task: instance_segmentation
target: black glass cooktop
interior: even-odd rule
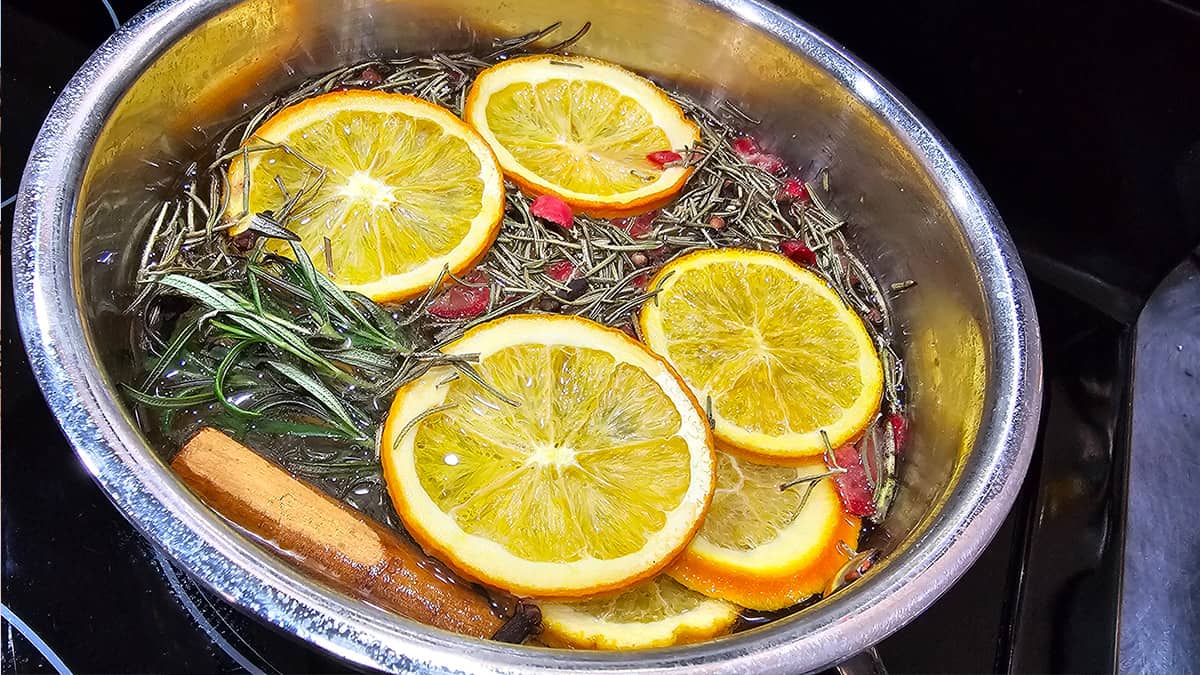
[[[1130,453],[1130,439],[1150,438],[1132,423],[1164,433],[1196,421],[1179,401],[1200,401],[1200,327],[1170,324],[1170,303],[1135,327],[1139,311],[1170,271],[1182,263],[1165,285],[1179,298],[1200,297],[1200,257],[1188,253],[1200,240],[1200,3],[1181,0],[1086,0],[982,2],[931,0],[892,3],[847,0],[835,3],[784,3],[876,68],[923,111],[962,153],[993,197],[1019,246],[1033,285],[1045,343],[1045,420],[1031,471],[1012,515],[979,562],[931,609],[878,647],[891,672],[1104,672],[1142,648],[1138,635],[1119,633],[1123,555],[1156,545],[1154,531],[1126,531],[1127,476],[1145,452]],[[3,614],[1,651],[3,672],[330,672],[348,668],[237,613],[172,567],[117,514],[82,468],[48,412],[27,365],[13,314],[9,266],[4,264],[2,479]],[[2,22],[2,183],[4,242],[11,236],[12,203],[30,144],[59,89],[112,30],[143,7],[138,0],[4,0]],[[1198,612],[1153,652],[1165,672],[1182,672],[1197,665]],[[1144,413],[1133,375],[1155,357],[1173,407]],[[1153,574],[1127,575],[1124,598],[1154,598],[1138,590]],[[1194,446],[1190,462],[1179,463],[1182,477],[1199,480]],[[1154,435],[1154,446],[1169,456],[1173,443]],[[1130,513],[1131,528],[1147,520]]]

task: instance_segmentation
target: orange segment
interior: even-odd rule
[[[699,140],[699,129],[663,91],[647,80],[613,64],[586,57],[543,55],[509,59],[478,74],[465,103],[464,117],[494,149],[506,175],[532,195],[553,194],[576,209],[595,216],[612,217],[637,214],[665,204],[679,192],[692,169],[680,166],[662,167],[646,158],[650,153],[695,147]]]
[[[761,465],[719,451],[716,489],[712,504],[699,533],[667,574],[695,591],[757,610],[775,610],[790,606],[823,591],[856,547],[861,521],[843,513],[831,478],[817,480],[810,491],[806,482],[781,491],[780,485],[826,472],[824,464],[816,461],[797,467]]]
[[[478,135],[449,111],[417,98],[399,94],[354,90],[323,94],[284,109],[261,125],[247,144],[248,149],[276,143],[286,148],[252,152],[233,161],[229,172],[230,196],[226,216],[240,221],[233,233],[246,229],[248,214],[270,211],[278,216],[291,197],[300,194],[284,225],[296,233],[309,256],[338,284],[379,301],[401,301],[426,291],[446,266],[454,273],[465,271],[482,257],[497,234],[504,207],[503,177],[489,148]],[[289,247],[276,245],[278,251],[287,254]]]
[[[578,598],[624,587],[658,573],[690,541],[707,508],[713,486],[713,453],[703,413],[669,366],[623,333],[574,316],[515,315],[480,325],[443,350],[449,354],[478,354],[478,374],[487,387],[446,367],[436,368],[398,391],[383,432],[381,453],[392,501],[410,533],[431,552],[476,579],[519,594]]]

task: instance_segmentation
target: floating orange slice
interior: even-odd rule
[[[299,236],[306,252],[338,285],[381,301],[402,301],[424,292],[447,266],[452,273],[464,272],[484,255],[497,234],[504,210],[503,178],[494,156],[479,135],[446,109],[412,96],[372,91],[350,90],[316,96],[282,110],[262,124],[246,144],[249,149],[277,143],[281,148],[247,153],[248,163],[238,156],[229,169],[230,196],[226,216],[240,221],[233,234],[246,229],[249,215],[269,210],[278,215],[290,198],[300,195],[285,225]]]
[[[477,326],[443,350],[448,354],[477,354],[479,382],[447,367],[435,368],[398,391],[384,427],[381,453],[388,486],[397,511],[410,533],[429,551],[471,577],[518,594],[557,597],[581,597],[619,589],[655,575],[675,558],[696,532],[712,494],[714,456],[704,414],[670,366],[623,333],[575,316],[514,315]]]
[[[539,639],[547,645],[589,649],[638,649],[700,642],[729,632],[738,618],[738,608],[731,603],[707,597],[683,586],[666,576],[661,575],[607,597],[575,602],[540,603],[543,625]]]
[[[871,338],[860,319],[820,277],[779,255],[760,251],[723,249],[696,252],[676,259],[661,270],[648,286],[659,290],[656,300],[645,305],[640,315],[641,334],[651,349],[664,357],[676,368],[700,401],[711,400],[715,436],[733,450],[779,462],[798,461],[826,452],[825,434],[834,449],[860,435],[879,408],[884,374]]]
[[[824,591],[832,578],[845,565],[857,544],[861,520],[843,513],[832,479],[825,477],[815,482],[810,492],[808,483],[799,483],[781,491],[780,486],[827,472],[822,461],[791,467],[758,464],[718,451],[717,487],[711,507],[698,534],[676,563],[668,569],[668,574],[684,585],[703,594],[757,610],[780,610]]]
[[[664,205],[678,193],[693,169],[680,165],[663,165],[651,160],[653,154],[692,148],[699,142],[699,128],[686,118],[680,107],[650,81],[609,62],[577,56],[538,55],[511,59],[484,70],[476,78],[465,102],[464,117],[493,148],[506,176],[531,195],[553,194],[579,211],[603,218],[633,215]]]

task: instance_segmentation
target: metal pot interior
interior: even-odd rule
[[[970,193],[970,179],[882,84],[816,35],[752,1],[712,4],[687,0],[569,3],[534,0],[250,0],[243,2],[194,2],[176,18],[197,23],[195,29],[161,26],[141,61],[128,63],[130,85],[106,117],[79,188],[70,254],[73,293],[89,347],[115,401],[113,384],[126,379],[136,358],[129,348],[128,319],[120,312],[132,297],[131,280],[144,230],[136,230],[148,185],[166,189],[229,119],[303,78],[362,59],[473,45],[562,21],[564,36],[589,20],[593,27],[576,52],[612,60],[709,99],[728,98],[762,121],[760,135],[766,143],[809,172],[827,168],[835,196],[829,207],[849,220],[854,242],[883,285],[913,279],[918,285],[895,296],[912,420],[909,445],[900,466],[901,488],[894,508],[870,540],[888,553],[867,578],[802,614],[707,646],[611,657],[584,657],[577,667],[611,668],[635,665],[720,664],[723,659],[816,634],[862,610],[883,587],[871,578],[890,573],[888,588],[897,588],[921,575],[916,543],[934,532],[951,532],[966,513],[948,514],[944,507],[981,486],[964,484],[992,474],[1014,431],[991,410],[1011,405],[1004,392],[1026,381],[999,340],[1012,339],[1011,317],[997,318],[997,301],[988,275],[1011,273],[979,254],[997,255],[1008,239],[979,225],[995,221],[983,196]],[[435,653],[465,640],[393,619],[411,639],[424,639]],[[248,565],[278,572],[278,563],[249,539],[234,536]],[[790,663],[813,669],[857,647],[845,641]],[[339,613],[389,621],[358,601],[329,591]],[[544,651],[508,646],[496,648],[531,667],[552,664]],[[335,642],[318,640],[358,660],[381,664],[351,637]],[[930,600],[907,600],[902,615],[865,635],[890,632]],[[213,583],[202,561],[178,549],[171,552],[201,578]],[[142,464],[158,462],[145,441],[126,450]],[[1024,462],[1008,458],[1003,479],[1019,482]],[[310,639],[321,629],[284,625]],[[162,489],[182,493],[182,485],[168,478]],[[154,9],[125,29],[137,32]],[[249,610],[269,619],[269,612],[257,605]],[[762,671],[785,665],[762,662]]]

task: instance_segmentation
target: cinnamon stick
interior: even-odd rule
[[[440,628],[480,638],[492,638],[505,622],[494,613],[487,599],[472,588],[442,577],[438,566],[413,545],[354,510],[288,474],[285,470],[217,430],[205,428],[189,441],[171,462],[172,467],[201,499],[220,514],[278,548],[290,563],[336,588],[397,613]]]

